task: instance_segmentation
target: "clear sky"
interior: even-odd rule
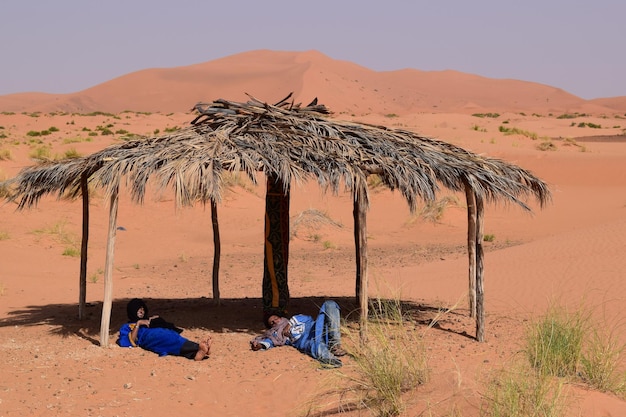
[[[2,0],[0,7],[0,95],[18,92],[72,93],[85,89],[125,74],[148,68],[185,66],[257,49],[288,51],[317,50],[334,59],[350,61],[376,71],[410,68],[429,71],[450,69],[492,78],[525,80],[557,87],[583,98],[626,96],[626,0],[473,0],[318,0],[314,1],[280,0],[106,0]]]

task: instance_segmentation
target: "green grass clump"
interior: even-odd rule
[[[527,348],[526,352],[530,365],[541,374],[562,377],[575,375],[582,357],[584,334],[588,327],[589,315],[579,310],[571,313],[559,307],[552,307],[544,317],[529,327],[526,340]]]
[[[497,113],[475,113],[471,115],[475,117],[486,118],[497,118],[501,115]]]
[[[41,160],[50,160],[51,158],[51,151],[49,147],[45,146],[40,146],[29,153],[29,155],[32,159]]]
[[[66,247],[63,252],[62,255],[64,256],[75,257],[79,257],[80,255],[80,250],[74,247]]]
[[[622,361],[625,346],[619,342],[619,338],[617,332],[601,328],[594,327],[588,336],[583,355],[581,359],[580,374],[582,379],[590,386],[604,392],[611,392],[624,398],[626,395],[626,372],[620,369],[620,365]]]
[[[519,135],[527,137],[533,140],[539,139],[537,133],[531,132],[514,127],[510,128],[503,126],[499,126],[499,131],[505,134],[506,135]]]
[[[355,395],[362,407],[369,409],[374,415],[384,417],[401,415],[405,408],[405,402],[401,395],[410,391],[427,382],[430,378],[425,345],[419,334],[412,329],[406,330],[408,323],[402,320],[403,314],[399,304],[379,304],[380,309],[374,309],[373,315],[374,319],[369,322],[367,332],[368,338],[365,343],[356,342],[357,333],[349,335],[354,341],[353,347],[350,351],[357,369],[357,376],[352,378],[351,392]]]
[[[489,382],[485,398],[481,406],[480,413],[481,417],[560,417],[565,416],[565,407],[567,400],[564,394],[563,383],[559,380],[535,372],[521,366],[516,369],[499,371]]]
[[[78,158],[82,156],[77,150],[72,148],[67,150],[66,150],[63,156],[63,158],[68,159],[73,159]]]
[[[358,326],[342,325],[342,344],[352,359],[353,368],[348,372],[338,371],[333,375],[337,380],[328,385],[334,387],[319,395],[327,397],[336,395],[339,399],[338,409],[367,410],[373,415],[381,417],[399,416],[406,408],[404,394],[414,390],[429,380],[430,376],[425,345],[420,334],[415,331],[414,324],[405,319],[400,300],[378,299],[370,302],[370,310],[367,327],[367,340],[364,340]],[[318,396],[314,401],[317,408],[323,403]]]
[[[528,330],[526,353],[530,364],[539,374],[559,377],[563,377],[584,382],[593,388],[606,392],[610,392],[623,397],[626,395],[626,374],[623,354],[626,346],[619,341],[619,331],[593,319],[591,311],[583,307],[573,312],[569,312],[563,308],[553,306],[545,316],[531,325]]]
[[[483,237],[483,241],[487,242],[491,242],[495,241],[495,235],[493,234],[485,234]]]

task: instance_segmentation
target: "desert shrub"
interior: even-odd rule
[[[537,133],[531,132],[514,127],[510,128],[508,128],[504,126],[499,126],[499,131],[505,134],[506,135],[519,135],[527,137],[535,141],[538,137]]]
[[[590,122],[580,122],[577,126],[577,127],[582,128],[586,127],[598,129],[602,128],[603,127],[599,124],[592,123]]]
[[[0,161],[3,160],[12,160],[12,154],[10,150],[6,149],[0,149]]]
[[[529,326],[526,337],[526,354],[531,365],[535,369],[541,374],[563,377],[576,375],[582,354],[584,335],[588,328],[589,314],[582,310],[578,310],[571,313],[562,308],[552,306],[546,315]]]
[[[64,154],[64,158],[69,159],[73,159],[81,157],[81,154],[75,149],[71,148],[71,149],[66,150]]]
[[[589,386],[604,392],[611,392],[624,397],[626,393],[626,372],[619,369],[623,362],[622,355],[625,350],[625,346],[620,342],[618,332],[599,327],[594,326],[592,330],[587,336],[583,355],[581,359],[580,376]]]
[[[551,141],[542,141],[542,142],[536,145],[536,149],[540,150],[541,151],[553,151],[557,150],[557,148],[555,144]]]
[[[62,255],[65,256],[76,257],[80,256],[80,252],[77,248],[73,247],[66,247],[63,252]]]
[[[529,327],[526,352],[530,363],[540,373],[553,376],[574,378],[582,381],[591,387],[602,391],[614,393],[623,397],[626,395],[626,374],[623,354],[626,347],[620,340],[620,329],[616,326],[611,326],[604,322],[596,320],[592,322],[592,311],[584,306],[573,312],[569,312],[560,307],[552,307],[544,317]]]
[[[486,394],[481,404],[480,415],[484,417],[558,417],[565,416],[565,406],[567,402],[561,380],[555,379],[523,366],[516,366],[511,369],[503,369],[497,372],[488,383]]]
[[[4,231],[0,231],[0,241],[5,240],[11,239],[9,233]]]
[[[51,156],[51,152],[49,147],[45,146],[41,146],[37,148],[30,152],[29,156],[34,159],[39,160],[49,160]]]
[[[487,242],[491,242],[495,241],[495,235],[491,234],[485,234],[483,237],[483,241]]]
[[[447,208],[451,206],[456,207],[460,206],[459,199],[455,196],[446,196],[438,200],[425,202],[425,205],[414,214],[410,218],[407,223],[410,224],[414,223],[418,219],[434,222],[438,222],[443,216]]]
[[[356,375],[340,374],[349,383],[343,390],[344,398],[350,398],[360,408],[370,409],[375,416],[397,416],[406,408],[402,394],[412,390],[428,381],[430,376],[425,345],[420,335],[415,331],[410,323],[404,320],[400,302],[385,302],[379,300],[373,303],[367,330],[367,342],[362,342],[358,331],[347,329],[345,339],[356,367]]]
[[[78,240],[76,236],[70,232],[66,230],[67,221],[62,220],[57,222],[52,225],[39,229],[33,231],[34,234],[39,236],[46,235],[52,236],[56,240],[62,243],[68,247],[77,247]]]
[[[486,118],[497,118],[501,115],[497,113],[475,113],[471,115],[475,117]]]

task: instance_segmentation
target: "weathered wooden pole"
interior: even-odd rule
[[[83,320],[85,316],[86,296],[86,282],[87,268],[88,250],[89,228],[89,192],[88,187],[87,174],[83,173],[81,177],[82,212],[82,227],[81,250],[79,285],[79,303],[78,316],[79,320]]]
[[[484,199],[480,196],[476,195],[476,214],[477,219],[476,224],[476,338],[479,342],[483,342],[485,339],[485,318],[484,295],[484,257],[483,244],[484,228]]]
[[[476,245],[477,241],[476,232],[476,197],[473,189],[466,182],[465,186],[465,190],[467,205],[468,231],[467,240],[468,247],[469,275],[469,292],[468,296],[469,300],[469,309],[470,317],[475,318],[476,316]]]
[[[353,209],[355,246],[356,254],[356,296],[360,309],[360,338],[362,343],[366,342],[367,334],[368,302],[368,266],[367,243],[367,232],[366,211],[367,205],[365,197],[365,190],[357,187],[354,194]]]
[[[109,344],[109,332],[112,304],[112,300],[113,284],[112,280],[114,252],[116,233],[116,224],[118,208],[118,199],[119,189],[117,186],[113,191],[110,198],[109,228],[108,231],[104,277],[104,295],[102,311],[100,335],[100,345],[107,348]]]
[[[220,302],[219,279],[219,271],[221,250],[221,246],[218,220],[217,205],[215,201],[211,199],[211,213],[213,233],[214,253],[212,279],[213,298],[219,306]]]

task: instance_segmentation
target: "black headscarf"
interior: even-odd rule
[[[130,322],[136,323],[140,319],[137,315],[138,310],[142,307],[144,308],[144,314],[143,319],[149,319],[148,308],[146,304],[143,300],[138,298],[133,298],[127,305],[127,314]],[[167,328],[175,331],[178,333],[182,333],[183,329],[179,328],[172,323],[168,322],[159,316],[154,318],[150,319],[150,328]]]
[[[127,312],[128,318],[130,322],[136,322],[140,319],[137,315],[138,310],[143,306],[144,312],[144,319],[149,317],[148,312],[148,308],[146,304],[143,300],[138,298],[133,298],[135,299],[131,299],[127,305]]]

